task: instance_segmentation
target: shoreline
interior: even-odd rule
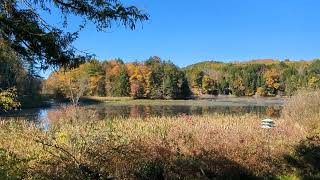
[[[174,105],[179,106],[247,106],[245,107],[252,106],[282,106],[285,102],[287,98],[281,97],[228,97],[222,96],[214,98],[197,99],[179,100],[152,99],[134,99],[127,97],[97,97],[91,96],[93,97],[83,97],[81,102],[98,103],[102,103],[110,105],[116,105],[114,106],[121,105],[145,105],[174,106]]]

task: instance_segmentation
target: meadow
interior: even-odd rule
[[[320,159],[320,91],[299,91],[298,93],[286,101],[280,117],[274,119],[275,127],[271,129],[261,129],[261,118],[254,114],[228,115],[215,114],[201,115],[180,115],[172,117],[126,118],[104,119],[99,118],[94,110],[83,109],[70,106],[49,113],[47,121],[42,124],[36,124],[22,119],[0,120],[0,179],[260,179],[264,178],[273,179],[320,179]]]

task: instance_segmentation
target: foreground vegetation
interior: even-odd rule
[[[268,130],[260,128],[261,122],[257,116],[250,114],[236,116],[232,115],[210,115],[196,116],[180,115],[176,117],[157,117],[145,119],[134,118],[109,120],[105,119],[98,119],[95,112],[71,107],[66,107],[60,110],[50,113],[47,121],[41,125],[20,120],[0,121],[0,179],[53,179],[158,179],[243,179],[264,177],[275,178],[320,178],[319,171],[320,134],[319,127],[320,92],[308,93],[307,99],[301,96],[295,96],[287,102],[282,117],[275,120],[276,127]]]

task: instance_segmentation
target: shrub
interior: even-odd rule
[[[309,129],[314,129],[318,127],[319,127],[320,119],[320,90],[312,91],[313,90],[303,90],[296,92],[296,94],[287,100],[284,106],[282,113],[284,118],[289,121],[296,123],[297,123],[306,127]]]
[[[7,111],[11,110],[16,109],[21,106],[17,99],[17,90],[14,88],[11,89],[5,90],[1,90],[0,88],[0,114],[2,110],[3,111]]]
[[[22,169],[25,169],[25,166],[24,168],[20,167],[23,166],[26,161],[27,163],[27,160],[18,158],[15,154],[4,149],[0,149],[0,179],[22,179],[23,175],[23,173]]]
[[[288,163],[296,170],[296,174],[304,179],[320,179],[320,125],[320,90],[300,90],[293,96],[288,100],[284,106],[283,113],[283,117],[289,122],[295,123],[300,125],[304,129],[305,133],[305,137],[293,147],[293,150],[285,156]]]

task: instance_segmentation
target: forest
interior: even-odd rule
[[[106,61],[93,60],[81,65],[77,68],[73,69],[61,69],[51,74],[44,84],[44,88],[47,93],[57,96],[71,97],[84,95],[89,96],[106,96],[113,97],[130,96],[136,99],[185,99],[207,95],[264,96],[268,97],[277,96],[290,96],[299,89],[304,88],[320,88],[320,60],[316,59],[312,61],[294,61],[286,60],[282,61],[269,59],[240,62],[226,63],[214,61],[206,61],[191,65],[184,68],[180,68],[171,62],[163,60],[155,56],[144,61],[128,63],[124,63],[121,59]]]
[[[156,55],[144,61],[137,61],[128,63],[124,63],[121,59],[117,59],[105,61],[97,60],[91,60],[84,63],[75,68],[62,67],[51,73],[48,79],[41,78],[38,74],[37,68],[33,61],[25,61],[2,42],[0,48],[1,48],[0,61],[0,85],[1,89],[0,100],[2,110],[9,110],[21,107],[32,107],[42,105],[42,100],[49,96],[57,98],[69,98],[77,104],[81,96],[122,97],[131,97],[135,99],[187,99],[210,95],[258,96],[290,96],[299,89],[306,88],[320,88],[320,60],[304,61],[277,60],[267,59],[225,63],[216,61],[205,61],[182,68],[167,60],[163,60]]]
[[[43,78],[39,77],[34,63],[22,60],[16,53],[2,42],[0,40],[0,111],[6,111],[19,108],[20,106],[27,107],[40,106],[42,99],[41,93]]]

